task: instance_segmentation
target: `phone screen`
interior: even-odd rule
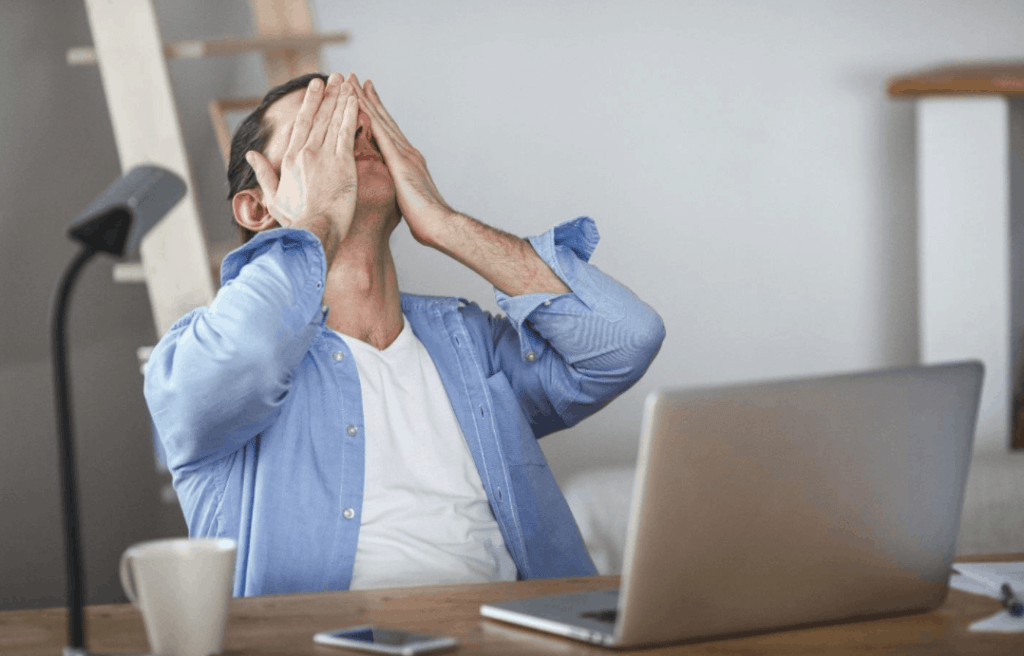
[[[338,632],[329,634],[333,637],[340,638],[373,644],[380,644],[392,646],[401,646],[433,639],[431,637],[398,630],[392,630],[370,627]]]

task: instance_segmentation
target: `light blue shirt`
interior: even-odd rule
[[[226,257],[221,269],[222,286],[210,307],[196,308],[176,322],[155,347],[145,370],[145,397],[192,537],[229,537],[239,543],[233,592],[237,596],[348,589],[356,553],[362,506],[365,433],[357,367],[345,342],[324,324],[330,309],[321,306],[327,266],[320,240],[307,230],[284,228],[262,232]],[[539,437],[580,422],[634,384],[644,374],[666,334],[660,317],[632,293],[587,262],[599,239],[593,220],[583,217],[563,223],[529,242],[573,292],[567,294],[495,295],[507,317],[491,315],[463,299],[402,294],[402,309],[412,329],[434,361],[477,468],[495,518],[521,578],[563,577],[596,573],[573,518],[537,443]]]

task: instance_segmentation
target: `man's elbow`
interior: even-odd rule
[[[566,425],[571,426],[609,404],[613,400],[636,384],[644,375],[660,350],[666,334],[664,323],[659,315],[647,305],[630,314],[629,327],[621,326],[616,346],[602,353],[588,362],[586,367],[577,364],[574,368],[578,374],[582,374],[578,396],[562,415]]]
[[[633,340],[632,349],[636,354],[635,359],[634,382],[644,374],[659,352],[666,335],[666,329],[663,321],[659,314],[649,306],[643,303],[643,309],[634,313],[632,334]]]
[[[627,390],[640,380],[645,374],[660,350],[666,334],[664,323],[660,316],[651,308],[645,304],[640,304],[629,312],[629,323],[619,322],[616,339],[606,344],[607,350],[589,360],[586,367],[577,366],[577,370],[585,374],[604,390],[597,395],[606,394],[610,391],[616,396]]]

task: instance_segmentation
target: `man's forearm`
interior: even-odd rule
[[[482,223],[466,215],[453,212],[449,219],[443,222],[443,226],[428,244],[454,258],[483,277],[494,286],[509,296],[516,296],[537,293],[564,294],[571,291],[546,263],[537,254],[528,241]]]

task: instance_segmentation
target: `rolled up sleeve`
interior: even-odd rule
[[[657,313],[628,289],[588,262],[600,238],[596,226],[589,217],[582,217],[563,223],[543,234],[529,239],[535,251],[571,290],[568,294],[533,294],[512,298],[496,289],[497,302],[507,316],[508,325],[495,331],[497,356],[513,386],[534,415],[534,432],[538,437],[559,428],[573,425],[602,407],[637,382],[647,370],[660,348],[665,336],[664,323]],[[538,399],[539,389],[543,389],[546,400]],[[549,410],[557,414],[558,420],[551,416]]]

